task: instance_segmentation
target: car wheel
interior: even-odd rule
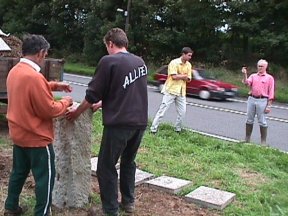
[[[199,93],[199,97],[202,99],[206,100],[210,98],[210,92],[206,90],[201,90]]]
[[[164,84],[160,83],[162,84],[159,84],[158,89],[161,93],[164,87]]]

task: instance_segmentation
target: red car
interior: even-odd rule
[[[223,100],[237,96],[238,91],[238,87],[232,84],[209,78],[203,69],[193,69],[192,74],[193,72],[192,77],[193,76],[191,81],[187,83],[187,90],[186,88],[187,95],[194,95],[199,96],[199,98],[207,100],[210,99],[219,99]],[[154,75],[154,82],[156,86],[158,86],[159,90],[161,91],[167,78],[168,65],[165,65],[158,69]]]

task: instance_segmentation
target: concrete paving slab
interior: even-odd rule
[[[154,175],[145,171],[139,170],[141,169],[136,169],[135,178],[135,186],[137,186],[143,183],[144,183],[149,180],[155,177],[154,176]],[[120,170],[117,170],[118,176],[118,181],[120,178],[120,174],[119,176]]]
[[[96,171],[97,171],[98,157],[94,157],[90,159],[91,161],[91,175],[96,176],[97,176]],[[119,169],[120,167],[120,163],[117,163],[116,165],[116,169]]]
[[[176,194],[178,193],[185,188],[191,185],[192,183],[191,181],[180,179],[172,177],[165,176],[161,176],[154,179],[147,181],[146,184],[150,187],[152,187],[156,189],[160,189],[161,190],[169,193]]]
[[[236,194],[216,189],[203,186],[201,186],[185,196],[185,199],[189,202],[190,202],[206,207],[221,210],[223,209],[235,199]]]
[[[96,176],[97,174],[96,175],[98,161],[98,157],[94,157],[90,159],[91,161],[91,175]]]

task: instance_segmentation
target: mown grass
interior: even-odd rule
[[[245,98],[248,94],[249,89],[241,82],[242,78],[242,74],[239,68],[239,71],[232,71],[222,68],[216,68],[212,67],[206,69],[209,74],[214,77],[220,80],[232,83],[239,87],[239,96],[245,96]],[[275,100],[279,102],[287,103],[288,101],[288,92],[287,79],[288,78],[285,77],[281,78],[275,78]],[[72,63],[66,62],[64,66],[64,68],[65,72],[91,76],[95,73],[95,67],[90,67],[86,65],[77,63]],[[150,68],[149,66],[148,77],[148,81],[153,81],[153,75],[155,72],[157,68],[155,66],[151,66]]]
[[[180,134],[173,133],[173,127],[167,124],[163,124],[156,135],[146,132],[137,157],[137,163],[139,168],[152,173],[157,176],[166,175],[189,180],[194,184],[179,195],[183,195],[202,185],[231,192],[236,194],[236,200],[223,211],[222,215],[288,215],[288,200],[287,196],[288,190],[288,155],[275,149],[267,148],[252,144],[233,143],[212,138],[186,131]],[[94,124],[93,138],[95,143],[92,148],[93,155],[97,155],[101,138],[101,132],[102,128],[100,112],[94,115],[93,126]]]
[[[159,132],[155,135],[151,134],[147,131],[144,136],[142,143],[137,156],[137,166],[141,169],[154,174],[157,176],[166,175],[188,180],[192,181],[192,186],[186,189],[178,195],[182,196],[202,185],[231,192],[236,194],[236,200],[221,212],[219,214],[228,216],[233,215],[253,215],[257,216],[288,215],[288,200],[287,196],[288,192],[288,155],[275,149],[267,148],[252,144],[233,143],[208,137],[188,131],[178,134],[173,132],[173,126],[166,124],[161,124]],[[93,144],[91,148],[91,152],[92,156],[97,156],[98,154],[103,129],[102,122],[101,111],[94,113],[93,122]],[[22,196],[22,202],[29,205],[32,212],[35,200],[32,195],[23,193]],[[9,141],[0,138],[0,149],[7,149]],[[99,194],[93,198],[97,204],[99,201]]]
[[[73,73],[83,75],[91,76],[93,75],[95,71],[95,67],[93,67],[78,63],[67,63],[69,62],[65,63],[64,67],[64,71],[68,73]]]

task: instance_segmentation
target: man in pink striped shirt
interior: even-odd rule
[[[260,59],[257,64],[257,73],[253,73],[247,78],[247,67],[242,67],[243,78],[242,82],[246,85],[250,87],[249,95],[247,103],[247,110],[246,131],[245,142],[250,142],[251,134],[252,134],[253,126],[255,115],[257,115],[259,126],[260,124],[261,144],[267,146],[266,142],[267,134],[267,129],[268,127],[266,119],[266,114],[270,112],[273,99],[274,99],[274,79],[271,75],[267,73],[268,62],[266,60]]]

